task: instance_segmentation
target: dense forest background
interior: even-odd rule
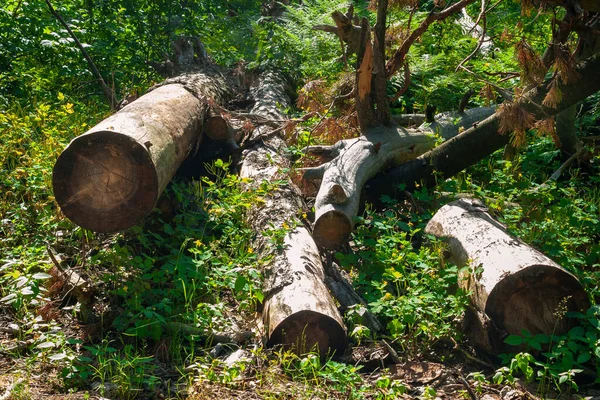
[[[294,122],[284,129],[288,155],[294,161],[290,173],[310,200],[316,189],[300,180],[295,169],[316,165],[302,150],[309,145],[334,143],[360,134],[352,101],[333,101],[352,88],[354,54],[345,59],[339,37],[312,27],[332,24],[331,11],[347,12],[348,2],[339,0],[267,1],[261,0],[138,1],[122,0],[43,1],[4,0],[0,8],[0,344],[0,399],[77,398],[341,398],[513,398],[597,396],[600,368],[600,179],[598,173],[598,137],[600,130],[600,95],[593,94],[577,106],[574,129],[591,156],[568,165],[558,178],[548,179],[572,155],[560,150],[553,127],[540,126],[512,135],[513,156],[506,157],[502,149],[433,188],[418,185],[407,199],[383,198],[384,206],[364,206],[349,244],[326,254],[350,275],[354,287],[384,328],[372,333],[358,307],[345,310],[344,319],[352,346],[346,355],[329,358],[264,348],[256,316],[262,309],[264,260],[253,246],[255,234],[246,220],[247,210],[262,201],[276,183],[264,184],[260,190],[246,191],[231,158],[214,160],[205,167],[205,176],[175,176],[150,215],[139,225],[118,234],[100,234],[78,227],[63,215],[52,192],[52,171],[57,158],[69,142],[164,79],[157,71],[172,54],[171,43],[180,36],[198,36],[212,61],[244,75],[272,69],[282,72],[293,87],[293,105],[283,111]],[[521,334],[506,339],[522,349],[496,357],[477,350],[461,333],[461,322],[470,295],[458,285],[466,271],[444,260],[444,242],[423,233],[425,225],[440,206],[462,195],[482,198],[493,215],[515,235],[559,263],[580,280],[590,299],[590,309],[561,316],[577,320],[576,327],[561,336]],[[411,76],[398,72],[386,82],[389,96],[404,92],[390,104],[392,114],[456,111],[469,88],[468,108],[501,104],[503,91],[517,94],[530,84],[533,54],[543,54],[564,15],[576,1],[541,2],[502,0],[482,3],[487,12],[479,21],[493,45],[482,53],[480,39],[456,23],[461,13],[429,26],[411,48],[406,59]],[[390,0],[385,41],[389,53],[431,12],[453,1]],[[376,22],[376,4],[354,0],[354,14]],[[478,0],[465,9],[476,20],[483,6]],[[250,334],[236,345],[226,344],[236,331]],[[565,41],[568,51],[576,53],[577,35]],[[109,95],[93,74],[92,65],[101,73]],[[298,211],[309,222],[312,209]],[[272,236],[285,235],[286,226]],[[235,359],[226,357],[239,348]],[[559,65],[547,75],[560,73]]]

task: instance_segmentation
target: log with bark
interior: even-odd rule
[[[183,161],[199,147],[205,117],[209,116],[210,105],[223,103],[230,97],[233,84],[218,67],[209,62],[202,47],[198,48],[199,41],[183,38],[175,49],[181,51],[175,54],[175,70],[184,74],[165,81],[143,96],[73,140],[58,158],[53,171],[53,184],[55,197],[64,214],[75,223],[85,228],[100,232],[112,232],[126,229],[140,222],[153,208],[158,198]]]
[[[406,129],[399,127],[382,127],[370,128],[359,138],[340,141],[332,146],[312,146],[306,149],[308,153],[318,155],[329,161],[317,167],[304,169],[304,179],[322,179],[321,185],[315,201],[315,219],[313,235],[316,243],[320,246],[331,249],[337,248],[347,241],[354,225],[354,220],[360,205],[360,196],[362,188],[367,181],[383,170],[406,162],[433,148],[436,142],[435,134],[447,139],[456,135],[463,129],[494,113],[494,108],[478,108],[459,113],[444,113],[439,115],[434,123],[422,125],[419,129]]]
[[[369,128],[360,138],[343,141],[329,147],[311,147],[306,150],[332,160],[318,167],[306,169],[305,179],[323,179],[315,204],[315,223],[313,236],[318,245],[328,248],[336,248],[348,240],[360,201],[359,196],[363,188],[362,198],[377,205],[382,194],[397,197],[403,194],[398,185],[403,184],[410,190],[417,182],[432,188],[438,180],[450,177],[489,155],[509,142],[511,136],[499,133],[501,111],[490,116],[492,109],[468,109],[458,125],[452,123],[452,115],[433,124],[433,131],[437,131],[446,141],[435,148],[424,127],[416,130],[389,127]],[[576,69],[580,79],[568,85],[559,82],[558,87],[563,94],[562,101],[552,108],[542,103],[550,87],[550,79],[512,104],[537,119],[546,119],[600,90],[600,76],[596,72],[600,66],[600,55],[596,54],[580,64]],[[370,178],[396,164],[396,166],[375,179]]]
[[[505,227],[491,217],[483,203],[475,199],[460,199],[444,206],[435,214],[426,227],[425,231],[438,237],[445,238],[448,244],[451,261],[459,266],[471,266],[468,278],[461,281],[464,288],[472,293],[471,302],[476,311],[465,327],[475,343],[490,353],[514,352],[515,348],[504,343],[505,337],[510,334],[521,335],[524,328],[533,334],[560,335],[572,327],[572,321],[565,317],[566,311],[582,311],[589,307],[588,297],[577,278],[543,254],[508,233]]]
[[[434,187],[439,180],[449,178],[486,157],[509,143],[510,135],[499,133],[501,114],[497,113],[475,124],[470,128],[417,158],[387,171],[366,183],[362,198],[374,204],[380,204],[380,198],[384,194],[394,197],[401,197],[404,190],[413,190],[416,182],[428,187]],[[536,119],[545,119],[551,117],[595,93],[600,90],[600,76],[597,72],[600,68],[600,54],[596,54],[578,65],[576,71],[580,77],[576,82],[569,84],[558,83],[558,87],[562,94],[562,99],[556,106],[550,107],[542,104],[549,88],[550,80],[522,97],[516,104]],[[403,190],[398,189],[401,184],[405,186]]]
[[[263,320],[266,329],[268,346],[279,344],[300,354],[315,350],[324,356],[333,352],[342,353],[347,345],[346,330],[336,305],[324,282],[325,274],[318,249],[300,216],[307,208],[302,199],[300,191],[286,176],[285,169],[289,168],[289,160],[284,156],[286,145],[279,132],[272,135],[269,127],[263,126],[256,129],[251,140],[255,145],[244,151],[240,177],[249,179],[248,190],[259,187],[263,181],[280,181],[275,190],[264,198],[264,202],[250,210],[248,220],[258,236],[254,245],[260,258],[269,259],[265,269]],[[285,107],[290,101],[286,95],[285,80],[280,74],[268,70],[261,75],[257,85],[251,90],[256,103],[250,113],[279,121],[286,119],[278,107]],[[279,246],[270,242],[268,232],[288,230]]]

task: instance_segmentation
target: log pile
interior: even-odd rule
[[[412,130],[392,125],[365,124],[361,137],[341,141],[331,146],[310,146],[305,153],[322,156],[324,164],[304,170],[304,179],[321,180],[321,185],[315,201],[315,220],[312,235],[301,215],[308,210],[298,189],[286,174],[291,165],[285,155],[286,143],[280,134],[282,130],[264,123],[254,129],[243,148],[239,174],[247,183],[246,190],[254,190],[265,181],[280,182],[261,204],[253,205],[247,219],[257,235],[253,246],[264,263],[265,297],[262,317],[268,346],[280,344],[300,354],[315,350],[324,355],[344,352],[347,344],[346,330],[336,304],[325,283],[341,292],[348,279],[327,279],[318,248],[336,249],[348,242],[365,186],[372,200],[384,193],[393,193],[398,183],[412,184],[424,178],[429,185],[439,176],[448,177],[507,143],[508,135],[498,135],[499,117],[493,108],[479,108],[462,112],[439,115],[435,121]],[[234,141],[234,129],[219,107],[230,98],[235,85],[226,72],[211,64],[198,41],[184,40],[174,66],[165,69],[179,75],[166,81],[71,142],[58,159],[53,175],[54,195],[65,215],[82,227],[100,232],[113,232],[133,226],[152,210],[158,198],[181,164],[202,146],[202,136],[226,143]],[[463,199],[441,209],[427,227],[429,233],[448,238],[454,263],[482,268],[482,274],[472,274],[467,286],[473,293],[477,344],[491,352],[504,351],[503,337],[526,328],[534,334],[568,330],[567,323],[555,317],[554,311],[563,303],[570,311],[586,308],[587,299],[577,279],[548,258],[511,236],[476,203]],[[249,114],[279,124],[286,118],[279,109],[289,104],[285,79],[275,71],[268,70],[262,73],[249,92],[255,103]],[[591,78],[567,91],[558,107],[541,106],[545,93],[530,93],[522,98],[520,105],[538,117],[551,116],[600,88],[600,80],[592,74],[600,62],[597,54],[579,68],[580,75]],[[335,27],[342,42],[359,32],[362,42],[371,42],[367,22],[358,32],[348,16],[349,36],[341,35],[342,25]],[[343,307],[366,306],[355,294],[341,302]],[[277,246],[270,242],[268,231],[286,231]],[[367,183],[379,173],[397,166],[394,174]],[[380,329],[375,318],[369,318],[374,331]],[[446,142],[434,148],[440,138]],[[383,56],[374,45],[375,55]]]

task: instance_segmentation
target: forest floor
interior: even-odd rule
[[[78,382],[77,389],[65,386],[63,366],[44,353],[33,357],[31,350],[40,348],[40,335],[46,335],[46,340],[59,331],[61,340],[77,344],[87,342],[104,329],[101,325],[87,326],[80,324],[69,310],[54,308],[51,314],[54,322],[46,323],[41,315],[48,315],[48,307],[40,313],[33,326],[24,326],[7,307],[0,307],[0,400],[47,399],[187,399],[192,400],[215,399],[429,399],[509,400],[550,398],[571,399],[600,399],[600,390],[589,384],[583,384],[578,394],[561,393],[535,383],[526,384],[518,380],[512,383],[492,384],[489,378],[500,365],[492,358],[477,352],[466,344],[448,338],[437,341],[418,359],[408,360],[392,350],[385,340],[377,341],[366,340],[349,348],[345,354],[326,363],[320,361],[313,353],[290,368],[292,356],[278,349],[262,349],[258,335],[241,347],[234,345],[207,345],[199,352],[209,355],[201,361],[185,365],[173,361],[160,345],[146,350],[147,362],[131,365],[135,360],[113,360],[114,364],[104,370],[106,381],[99,374],[89,383]],[[253,318],[245,322],[259,333],[260,327]],[[61,300],[58,296],[46,304],[54,304]],[[98,371],[103,367],[96,362],[94,368]],[[132,388],[133,380],[141,384]],[[48,348],[61,345],[56,342]]]

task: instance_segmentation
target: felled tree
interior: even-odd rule
[[[555,21],[552,40],[544,54],[540,56],[524,41],[517,43],[517,52],[522,69],[522,87],[515,90],[515,96],[497,87],[506,100],[494,115],[480,113],[479,119],[471,120],[468,115],[457,115],[466,131],[459,134],[451,124],[440,124],[436,132],[430,125],[417,130],[401,128],[392,124],[389,108],[389,98],[386,92],[388,79],[402,69],[407,70],[406,58],[411,47],[435,22],[443,20],[459,12],[475,0],[461,0],[443,7],[438,1],[416,28],[405,34],[400,45],[391,52],[392,56],[386,61],[384,47],[388,4],[387,0],[377,2],[377,22],[372,30],[366,17],[357,24],[351,8],[343,19],[339,12],[332,15],[337,26],[317,28],[337,35],[354,47],[358,31],[357,59],[354,90],[356,113],[362,136],[341,142],[327,148],[319,147],[308,148],[307,152],[324,156],[325,164],[305,170],[305,179],[322,179],[315,203],[314,238],[319,245],[329,248],[337,248],[348,240],[359,207],[361,194],[368,180],[394,166],[400,166],[393,173],[393,182],[388,175],[369,185],[368,195],[371,199],[393,192],[397,183],[412,184],[424,179],[430,184],[435,181],[434,171],[444,177],[449,177],[487,156],[511,140],[518,145],[523,143],[526,130],[532,128],[537,121],[547,120],[556,114],[599,90],[600,82],[594,70],[599,62],[593,57],[578,63],[565,57],[566,43],[574,33],[579,33],[580,46],[586,44],[587,36],[582,34],[594,18],[594,4],[582,4],[578,9],[570,2],[549,2],[545,4],[565,7],[567,11],[562,21]],[[433,133],[439,133],[445,140],[457,135],[447,143],[434,149]],[[484,0],[478,21],[492,8]],[[413,170],[422,169],[418,174],[404,172],[405,165],[410,165]],[[412,8],[411,14],[416,13],[418,6],[413,2],[402,2]],[[544,77],[552,67],[553,75],[544,81]],[[425,153],[422,158],[405,164]],[[411,79],[405,79],[405,84],[409,84]]]

